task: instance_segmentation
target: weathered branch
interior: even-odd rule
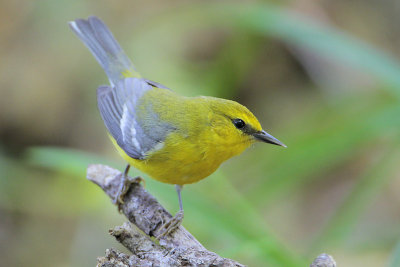
[[[99,258],[97,266],[103,267],[154,266],[236,266],[245,266],[235,261],[222,257],[213,252],[209,251],[198,241],[182,226],[170,235],[162,236],[159,241],[155,239],[161,226],[172,217],[157,201],[157,200],[142,187],[139,182],[133,182],[124,198],[124,204],[121,205],[121,210],[131,223],[125,223],[121,226],[116,227],[109,232],[113,236],[133,254],[127,255],[112,249],[107,249],[105,257]],[[111,199],[115,199],[117,193],[123,180],[122,172],[107,166],[101,165],[90,165],[87,171],[87,178],[101,187],[104,191]],[[335,267],[336,265],[332,257],[326,254],[322,254],[311,263],[311,267]]]
[[[235,261],[224,258],[206,249],[182,226],[170,235],[165,236],[160,238],[159,242],[153,238],[161,226],[172,217],[157,201],[154,197],[147,192],[139,183],[133,183],[124,198],[124,204],[121,205],[121,211],[134,226],[127,223],[110,231],[110,232],[116,239],[134,254],[130,257],[114,250],[108,250],[105,258],[99,259],[98,266],[117,266],[112,263],[120,262],[126,266],[245,266]],[[87,172],[87,178],[101,187],[110,198],[114,199],[122,182],[122,174],[118,170],[102,165],[90,165]]]
[[[311,267],[336,267],[336,263],[332,256],[329,255],[325,253],[321,254],[314,260],[310,266]]]

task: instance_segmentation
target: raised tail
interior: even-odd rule
[[[89,49],[105,71],[112,85],[116,84],[117,81],[126,77],[140,77],[130,60],[124,52],[106,25],[98,18],[94,16],[90,16],[87,20],[83,19],[79,19],[69,22],[69,25],[74,32],[79,38]]]

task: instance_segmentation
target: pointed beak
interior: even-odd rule
[[[254,133],[253,136],[258,140],[263,142],[272,144],[284,147],[286,148],[287,146],[271,135],[266,132],[267,131],[262,130],[261,131]]]

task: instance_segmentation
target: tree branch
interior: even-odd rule
[[[140,184],[140,180],[136,180],[130,187],[124,198],[124,204],[121,205],[121,210],[131,223],[125,223],[110,230],[110,234],[113,236],[133,254],[127,255],[113,249],[107,249],[105,257],[98,258],[98,262],[97,266],[104,267],[157,266],[221,266],[227,267],[232,266],[245,266],[235,261],[222,257],[213,252],[209,251],[198,241],[182,226],[181,226],[172,234],[161,237],[159,241],[155,239],[161,226],[172,217],[157,201],[154,197],[147,192]],[[89,165],[87,172],[87,179],[93,182],[102,188],[105,193],[112,199],[114,199],[123,181],[123,175],[120,171],[104,165]],[[335,267],[336,264],[332,257],[326,254],[322,254],[314,260],[310,267]]]
[[[325,253],[322,253],[314,260],[310,266],[311,267],[336,267],[336,263],[332,256],[329,255]]]
[[[233,266],[245,266],[235,261],[224,258],[206,249],[182,226],[171,234],[160,238],[159,242],[152,237],[156,236],[161,226],[172,217],[157,201],[157,200],[142,187],[139,182],[134,182],[131,186],[124,198],[124,204],[121,205],[121,211],[133,225],[126,223],[122,226],[109,231],[122,244],[134,254],[131,257],[112,249],[108,250],[105,258],[99,259],[98,266],[118,266],[113,263],[119,262],[125,266]],[[112,199],[114,199],[122,182],[123,177],[121,172],[108,166],[100,165],[90,165],[87,171],[87,178],[102,188],[107,195]]]

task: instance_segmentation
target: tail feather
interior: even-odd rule
[[[111,83],[114,84],[120,79],[127,77],[139,77],[139,76],[130,60],[124,52],[106,25],[98,18],[94,16],[90,16],[87,20],[79,19],[69,22],[70,27],[83,43],[87,46],[106,73]]]

